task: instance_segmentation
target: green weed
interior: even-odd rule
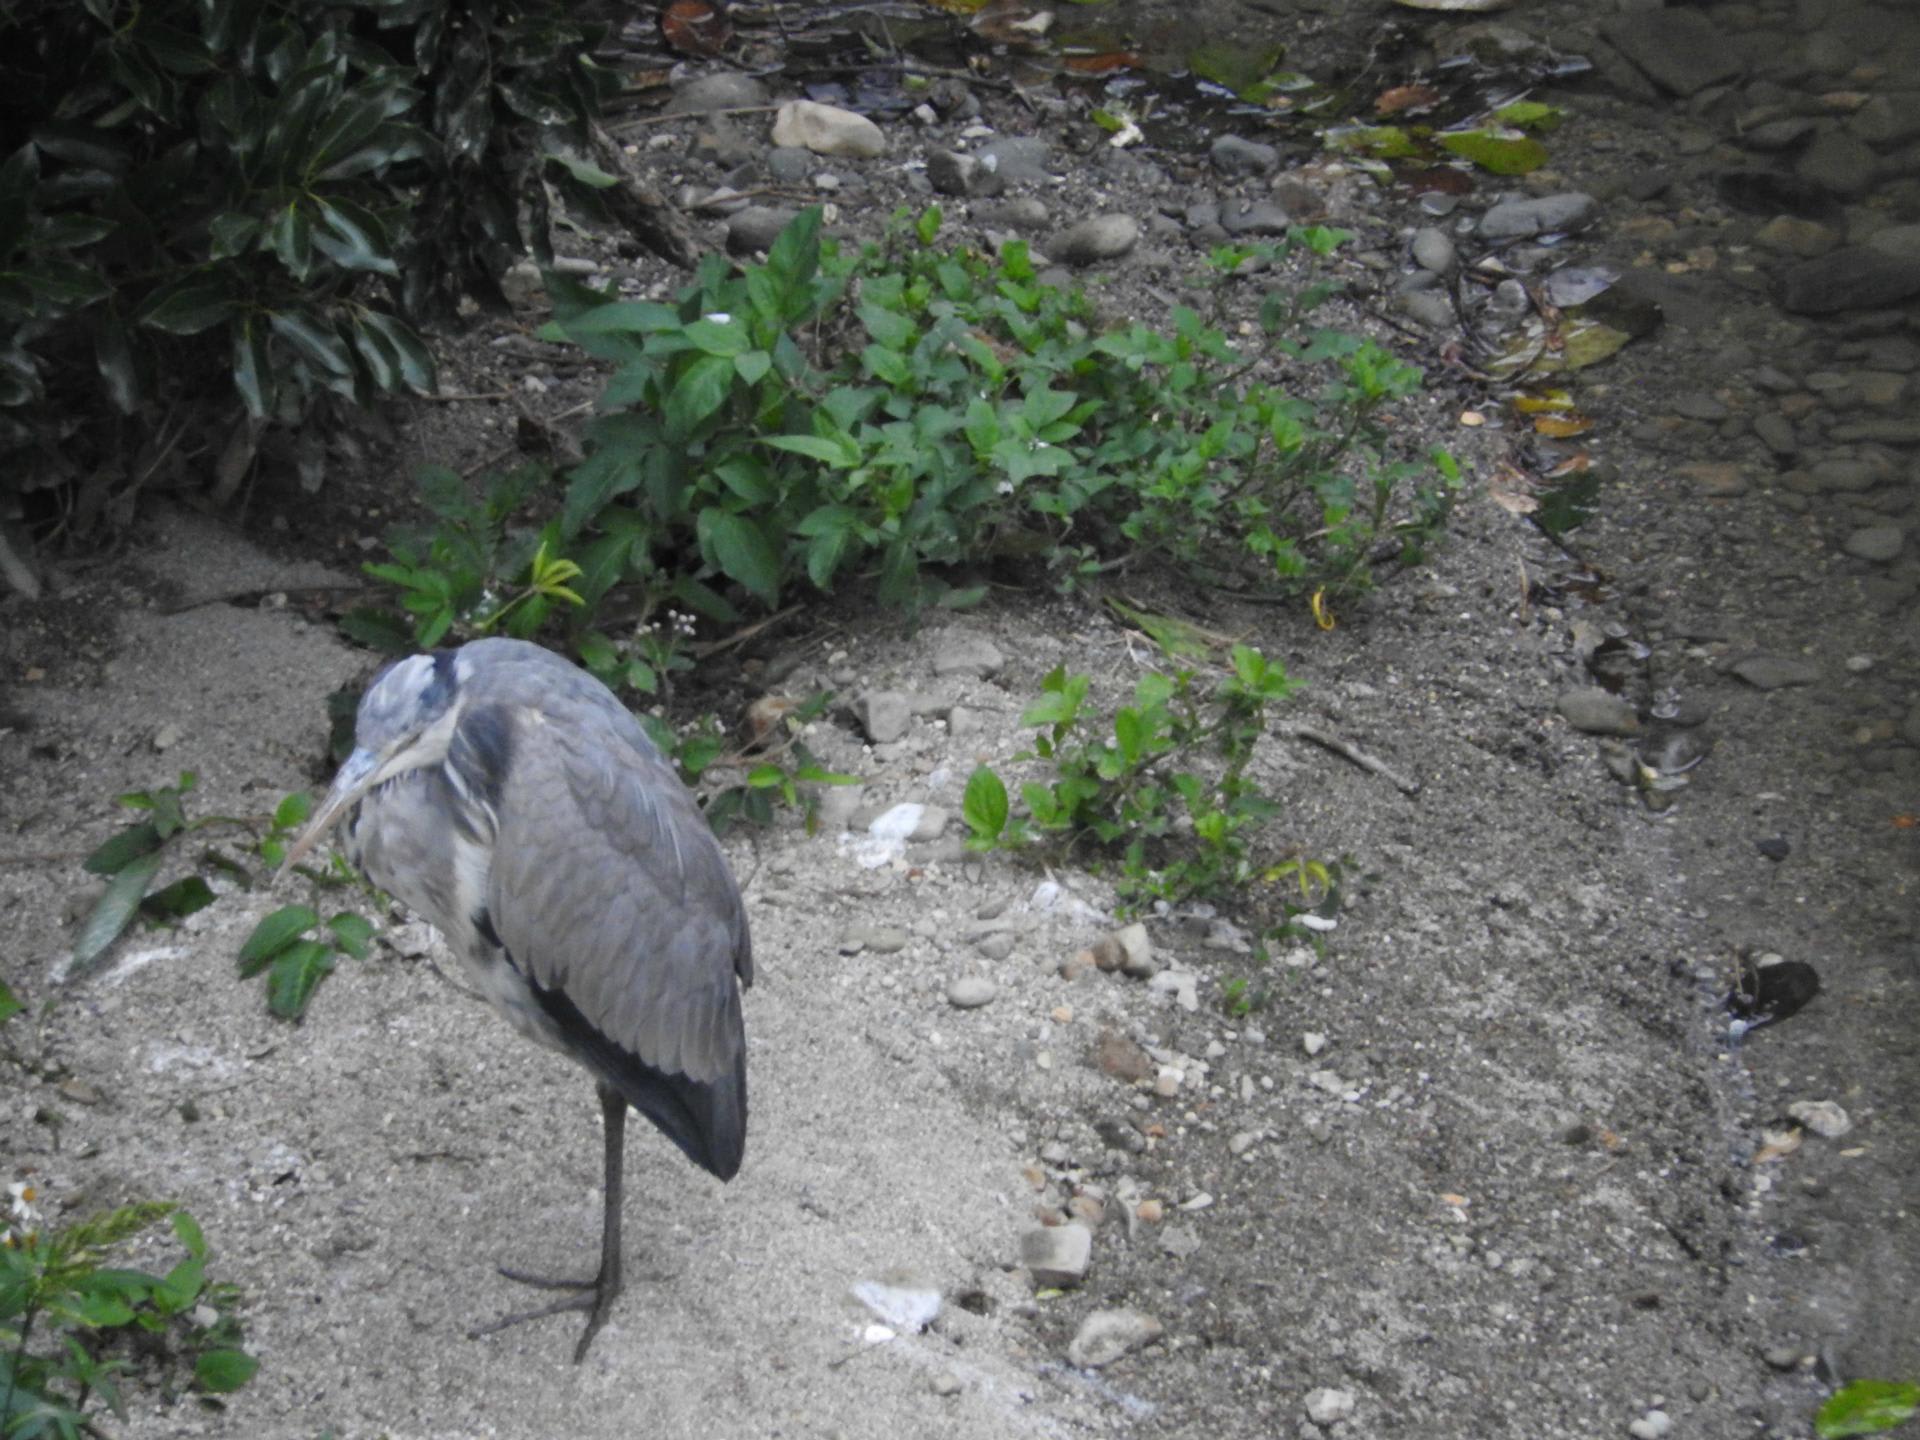
[[[90,1413],[103,1409],[128,1420],[118,1384],[129,1363],[110,1352],[144,1336],[143,1354],[158,1351],[167,1367],[190,1362],[193,1386],[208,1395],[226,1394],[248,1383],[259,1364],[243,1347],[243,1333],[234,1312],[239,1292],[207,1278],[208,1244],[189,1213],[167,1203],[136,1203],[52,1233],[39,1228],[38,1197],[29,1183],[10,1185],[11,1214],[0,1232],[0,1433],[12,1440],[71,1439],[100,1433]],[[167,1219],[187,1256],[162,1275],[109,1263],[128,1240]]]
[[[1150,557],[1249,591],[1343,591],[1366,586],[1382,559],[1413,560],[1441,529],[1460,475],[1450,458],[1398,455],[1389,406],[1418,390],[1421,373],[1362,337],[1309,326],[1333,284],[1276,289],[1263,299],[1251,340],[1230,339],[1222,328],[1228,291],[1251,282],[1249,261],[1325,256],[1345,238],[1337,231],[1302,228],[1277,247],[1220,251],[1213,260],[1214,319],[1182,306],[1164,334],[1138,324],[1103,331],[1086,295],[1042,284],[1018,241],[994,257],[936,245],[941,215],[933,209],[853,253],[820,239],[817,210],[797,218],[761,263],[737,273],[714,257],[671,304],[619,299],[552,276],[556,315],[543,337],[574,342],[614,367],[585,440],[586,458],[560,473],[533,465],[485,480],[476,499],[450,471],[428,472],[421,487],[436,524],[393,539],[394,560],[367,568],[399,591],[415,642],[556,627],[604,673],[629,673],[593,636],[610,601],[645,623],[667,605],[725,625],[746,605],[774,608],[797,587],[826,592],[855,576],[889,606],[969,605],[982,591],[949,578],[970,566],[1035,562],[1059,586]],[[402,626],[361,615],[357,633],[390,641]],[[1285,387],[1252,376],[1286,373]]]
[[[1224,676],[1189,667],[1145,674],[1135,687],[1133,701],[1102,718],[1088,706],[1089,678],[1057,668],[1043,679],[1041,697],[1024,711],[1021,722],[1038,730],[1029,758],[1048,762],[1053,778],[1023,782],[1019,788],[1025,814],[1014,813],[1004,780],[988,766],[977,767],[965,789],[962,811],[973,850],[1039,846],[1058,852],[1118,853],[1120,897],[1129,908],[1237,896],[1254,882],[1293,878],[1305,861],[1261,862],[1254,835],[1279,808],[1246,773],[1257,742],[1267,729],[1269,710],[1297,688],[1281,666],[1250,646],[1233,646]]]

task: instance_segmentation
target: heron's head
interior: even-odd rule
[[[439,763],[446,755],[456,717],[457,683],[455,656],[450,650],[428,655],[415,655],[392,663],[378,675],[359,703],[355,728],[355,747],[337,773],[328,794],[282,862],[282,873],[307,854],[359,800],[375,787],[412,770]]]

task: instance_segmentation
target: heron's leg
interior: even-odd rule
[[[577,1344],[574,1359],[581,1363],[599,1329],[603,1326],[622,1287],[621,1226],[623,1190],[624,1129],[628,1103],[622,1094],[603,1084],[598,1089],[603,1111],[605,1138],[602,1257],[598,1274],[590,1280],[552,1279],[501,1267],[499,1272],[507,1278],[539,1288],[567,1290],[577,1293],[534,1310],[515,1313],[469,1331],[469,1338],[477,1338],[525,1321],[573,1311],[588,1311],[589,1320]]]

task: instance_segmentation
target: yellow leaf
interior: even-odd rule
[[[1337,621],[1326,601],[1324,588],[1314,592],[1310,601],[1310,608],[1317,625],[1322,631],[1330,631],[1335,628]]]
[[[1569,414],[1564,416],[1542,415],[1535,418],[1533,427],[1537,434],[1550,438],[1569,438],[1590,432],[1594,423],[1587,417]]]

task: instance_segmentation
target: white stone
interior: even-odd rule
[[[1318,1426],[1326,1427],[1352,1416],[1357,1402],[1353,1391],[1322,1387],[1310,1391],[1305,1398],[1305,1406],[1309,1419]]]
[[[1845,1110],[1834,1101],[1797,1101],[1788,1106],[1788,1114],[1820,1138],[1836,1139],[1852,1131],[1853,1123]]]
[[[780,146],[800,146],[819,154],[872,158],[884,154],[887,147],[885,135],[874,122],[854,112],[810,101],[796,100],[782,105],[776,115],[772,136],[774,143]]]

